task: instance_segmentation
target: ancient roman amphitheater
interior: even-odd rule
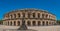
[[[1,24],[0,26],[0,30],[3,31],[5,30],[6,31],[6,29],[8,29],[7,31],[9,31],[9,29],[17,29],[22,25],[22,20],[24,17],[25,22],[24,20],[26,27],[27,25],[28,29],[31,29],[39,31],[60,31],[60,26],[59,25],[55,26],[53,25],[56,24],[56,16],[53,14],[47,11],[39,9],[19,9],[17,10],[16,10],[9,12],[4,15],[3,23],[3,27]]]
[[[39,26],[44,25],[42,26],[47,25],[54,25],[56,22],[56,16],[55,15],[48,12],[44,10],[34,9],[20,9],[22,10],[17,10],[7,13],[4,15],[4,19],[3,23],[4,25],[13,26],[20,26],[22,23],[22,18],[26,19],[25,20],[25,24],[28,26]]]

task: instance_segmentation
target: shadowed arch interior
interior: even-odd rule
[[[27,21],[27,25],[30,26],[31,24],[31,22],[29,21]]]
[[[35,21],[32,22],[34,27],[36,25],[36,21]]]

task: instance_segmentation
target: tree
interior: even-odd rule
[[[3,20],[0,20],[0,24],[3,24]]]
[[[59,24],[60,26],[60,20],[57,20],[57,24]]]

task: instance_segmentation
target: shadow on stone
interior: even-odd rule
[[[25,23],[24,17],[22,20],[22,25],[16,30],[25,31],[35,31],[37,30],[28,29]]]

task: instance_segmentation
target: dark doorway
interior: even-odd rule
[[[10,23],[11,27],[12,25],[12,20]]]
[[[8,20],[8,24],[9,26],[9,22]]]
[[[42,22],[38,21],[38,26],[42,25],[40,23]]]
[[[43,20],[42,24],[44,27],[45,22]]]
[[[20,26],[20,21],[18,21],[18,26]]]
[[[16,26],[16,21],[14,21],[14,26]]]
[[[47,20],[46,25],[48,25],[48,21]]]
[[[33,20],[33,26],[37,25],[36,24],[35,20],[34,22]]]
[[[31,24],[30,20],[29,22],[28,20],[27,25],[30,26]]]

